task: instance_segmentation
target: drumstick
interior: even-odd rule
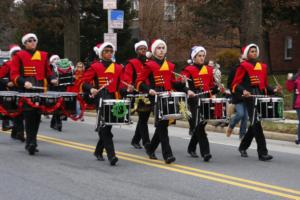
[[[275,82],[277,86],[281,86],[280,85],[278,81],[274,75],[272,75]]]
[[[97,91],[98,94],[102,89],[103,89],[109,85],[112,81],[113,80],[109,80],[108,82],[107,80],[107,83],[100,87]],[[89,95],[90,98],[94,98],[95,95]]]
[[[210,90],[207,91],[195,94],[195,96],[198,96],[210,93],[212,91]]]
[[[133,90],[137,92],[139,92],[134,86],[122,80],[121,81],[122,83],[128,87],[133,87]]]
[[[37,89],[44,90],[46,87],[33,86],[29,89]]]
[[[192,80],[181,74],[177,73],[173,71],[172,73],[176,75],[182,77],[180,78],[185,78],[187,80],[192,81]]]

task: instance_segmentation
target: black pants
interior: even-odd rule
[[[62,122],[61,115],[59,114],[53,114],[52,117],[50,124],[50,126],[56,128],[60,128],[61,130],[62,126]]]
[[[12,136],[16,136],[17,134],[24,135],[24,126],[23,119],[24,121],[23,114],[21,114],[19,115],[14,118],[13,119],[13,123],[12,134],[11,132]]]
[[[25,125],[26,135],[26,144],[32,144],[37,145],[37,136],[40,123],[41,118],[41,114],[36,108],[35,110],[25,111],[24,112]]]
[[[113,140],[113,135],[111,131],[112,127],[113,126],[104,126],[100,127],[98,132],[99,138],[95,151],[95,154],[98,155],[102,154],[104,149],[106,150],[107,155],[108,159],[110,159],[115,156],[115,152]]]
[[[189,102],[189,107],[192,114],[192,118],[189,120],[190,124],[190,129],[192,132],[192,136],[190,142],[188,146],[188,152],[195,152],[196,150],[197,145],[199,142],[200,149],[200,153],[202,157],[205,155],[210,153],[210,150],[209,143],[205,129],[205,127],[207,123],[204,121],[202,121],[196,122],[196,117],[197,111],[196,113],[197,108],[196,105],[196,101],[192,101],[194,102]]]
[[[239,150],[247,150],[251,144],[251,143],[254,137],[257,143],[257,151],[259,155],[266,155],[268,154],[268,150],[267,150],[265,137],[263,133],[263,129],[262,128],[261,123],[257,118],[257,112],[254,113],[254,109],[255,99],[253,98],[249,98],[245,99],[245,105],[246,105],[250,121],[250,125],[244,137],[243,138],[239,147]]]
[[[161,144],[161,145],[163,157],[166,160],[168,157],[173,156],[172,150],[169,141],[168,130],[169,120],[160,120],[162,121],[158,121],[157,124],[155,132],[152,138],[150,143],[149,150],[151,152],[155,152],[159,144],[160,142]]]
[[[132,143],[138,144],[142,138],[142,142],[145,147],[145,144],[150,143],[149,135],[148,122],[149,116],[150,118],[151,111],[146,111],[148,112],[138,112],[139,119],[138,120],[136,128],[135,133],[132,139]]]
[[[9,118],[4,116],[2,119],[2,129],[4,130],[10,127],[10,119]]]

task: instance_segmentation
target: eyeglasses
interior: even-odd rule
[[[114,50],[103,50],[103,53],[111,53],[112,55],[113,51]]]
[[[36,42],[36,40],[34,39],[29,39],[25,42],[31,43],[32,42]]]

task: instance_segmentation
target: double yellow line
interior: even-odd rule
[[[123,152],[116,152],[118,157],[121,159],[140,164],[162,169],[196,177],[216,182],[235,186],[252,190],[268,194],[290,199],[295,199],[300,200],[300,191],[278,186],[245,179],[227,175],[210,171],[186,166],[177,164],[167,165],[162,161],[158,160],[150,160],[145,157],[127,153]],[[95,147],[91,145],[84,144],[66,140],[59,139],[42,135],[38,136],[39,140],[46,142],[63,146],[79,150],[90,152],[94,152]]]
[[[289,199],[300,200],[300,191],[292,189],[269,184],[264,183],[241,178],[227,175],[215,172],[191,167],[183,165],[176,164],[166,165],[163,161],[157,160],[151,160],[145,157],[127,153],[123,152],[116,152],[118,157],[123,160],[126,160],[131,162],[149,166],[183,174],[211,181],[234,186],[242,188],[249,189],[254,191]],[[82,151],[90,152],[94,152],[95,146],[85,144],[72,141],[54,138],[43,135],[39,135],[38,138],[41,141]]]

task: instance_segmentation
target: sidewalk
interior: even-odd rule
[[[264,131],[264,134],[267,139],[272,139],[277,140],[294,142],[296,139],[296,135],[294,134],[288,134],[276,132],[266,131]],[[207,124],[206,126],[206,130],[209,131],[218,133],[225,134],[226,128],[217,127]],[[187,121],[177,120],[176,123],[177,124],[172,126],[174,126],[182,128],[189,128],[189,125]],[[96,117],[96,113],[94,112],[89,111],[84,113],[86,116],[95,117]],[[137,116],[131,116],[131,120],[135,122],[137,122],[138,118]],[[150,117],[148,124],[153,124],[154,120],[153,117]],[[238,134],[239,128],[235,128],[233,132],[233,134]]]

